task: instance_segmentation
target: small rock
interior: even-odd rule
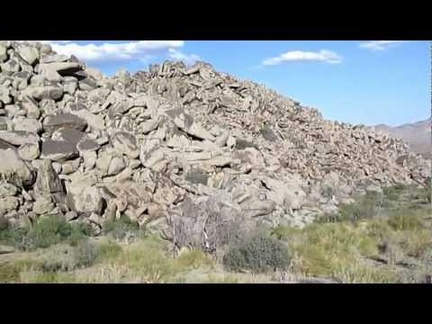
[[[20,146],[17,151],[19,156],[24,160],[27,161],[32,161],[38,158],[40,154],[40,151],[39,144],[33,143],[28,143]]]
[[[25,60],[28,64],[33,66],[38,62],[40,55],[39,56],[39,52],[36,47],[30,46],[21,46],[17,51],[21,58]]]
[[[24,110],[26,110],[28,118],[37,119],[40,117],[40,112],[37,101],[36,100],[29,96],[23,96],[21,104]]]
[[[121,157],[113,157],[109,165],[107,173],[108,176],[116,175],[118,174],[126,168],[126,165],[123,158]]]
[[[42,130],[42,126],[41,122],[36,119],[32,118],[31,118],[18,117],[13,120],[13,127],[15,131],[22,131],[31,132],[37,134],[39,134]]]
[[[0,182],[0,197],[13,196],[14,196],[19,192],[18,188],[14,185],[6,182]]]
[[[50,197],[48,196],[43,196],[36,198],[36,199],[33,205],[33,212],[39,215],[47,214],[54,209],[54,205]]]
[[[90,152],[95,152],[99,150],[100,146],[95,140],[87,138],[83,138],[85,139],[80,140],[77,145],[77,149],[81,152],[79,153]]]
[[[3,215],[9,212],[17,210],[19,206],[19,201],[18,197],[10,196],[5,196],[7,197],[0,198],[0,215]]]
[[[84,167],[86,171],[89,170],[93,169],[95,167],[97,159],[97,153],[94,151],[85,151],[82,155],[84,162]]]
[[[78,86],[78,82],[76,78],[71,76],[70,76],[63,78],[63,88],[64,92],[69,94],[73,96],[74,95],[76,91]]]
[[[111,136],[111,142],[114,148],[120,153],[124,154],[129,157],[134,159],[139,157],[139,150],[137,145],[137,141],[134,135],[123,131],[118,131],[120,132],[117,132]]]
[[[77,159],[66,161],[62,163],[62,167],[61,174],[67,175],[73,173],[77,171],[80,165],[81,161],[79,158]]]

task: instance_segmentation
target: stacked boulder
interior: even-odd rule
[[[31,223],[44,214],[61,214],[69,220],[85,220],[100,229],[105,221],[126,215],[143,225],[167,229],[179,219],[202,227],[196,231],[200,233],[217,213],[220,224],[234,217],[246,224],[259,222],[284,223],[300,226],[312,221],[321,211],[334,208],[360,188],[398,183],[416,183],[422,186],[430,176],[430,162],[410,152],[404,142],[363,127],[324,120],[316,109],[309,108],[253,82],[238,80],[229,75],[216,72],[208,63],[200,62],[189,68],[181,62],[168,61],[132,75],[122,70],[110,79],[75,58],[55,53],[48,44],[16,42],[1,42],[0,47],[0,216],[14,223]]]

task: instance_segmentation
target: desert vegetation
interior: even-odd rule
[[[252,231],[240,239],[227,243],[219,253],[213,255],[196,248],[184,248],[173,254],[172,243],[153,233],[146,233],[126,217],[107,223],[102,234],[95,236],[90,227],[81,223],[69,223],[56,216],[45,216],[29,228],[14,229],[3,225],[0,231],[1,246],[12,248],[14,252],[0,255],[0,282],[138,282],[144,283],[195,282],[224,282],[228,283],[249,282],[307,282],[308,278],[322,279],[340,283],[367,283],[428,282],[432,273],[432,217],[429,207],[429,189],[412,187],[394,186],[379,192],[374,191],[361,196],[352,204],[342,205],[337,213],[323,215],[316,223],[300,228],[287,226],[263,227]],[[133,237],[129,242],[125,237]]]

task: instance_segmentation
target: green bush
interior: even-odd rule
[[[81,222],[77,223],[68,223],[64,218],[54,215],[42,217],[31,227],[27,228],[20,227],[18,228],[13,228],[7,223],[2,222],[0,230],[0,242],[3,244],[14,246],[21,250],[33,250],[37,248],[45,248],[59,243],[66,242],[75,247],[80,241],[86,240],[87,237],[93,234],[91,227],[87,224]]]
[[[286,269],[289,265],[290,259],[288,250],[284,243],[274,238],[263,235],[257,235],[244,240],[237,245],[231,247],[223,257],[223,264],[230,270],[236,271],[243,270],[251,270],[254,272],[264,272],[269,270]]]
[[[45,272],[67,271],[71,271],[75,269],[89,267],[94,263],[98,256],[98,247],[88,239],[87,240],[81,241],[74,247],[62,244],[51,247],[46,253],[42,261],[41,270]]]
[[[76,267],[89,267],[93,265],[99,254],[99,250],[98,246],[89,239],[85,240],[81,240],[77,245],[74,251],[74,256],[76,263]]]
[[[117,257],[122,251],[122,247],[116,243],[111,241],[107,241],[100,244],[99,245],[99,256],[98,258],[102,261],[109,260]]]
[[[138,235],[140,230],[138,222],[132,220],[126,216],[122,216],[121,218],[113,220],[108,221],[104,224],[103,229],[103,233],[111,236],[117,240],[121,240],[125,238],[129,234]]]
[[[75,246],[81,241],[85,240],[89,236],[93,234],[90,225],[83,223],[70,223],[64,218],[53,215],[40,218],[36,224],[28,231],[27,235],[30,241],[31,248],[44,248],[63,242],[68,242],[70,245]]]
[[[368,191],[365,195],[361,196],[356,202],[349,204],[341,204],[338,211],[334,213],[328,213],[322,216],[319,220],[319,222],[331,222],[333,223],[345,221],[355,221],[363,219],[370,219],[379,216],[384,207],[386,206],[385,203],[384,195],[378,192]]]
[[[18,228],[15,229],[11,227],[9,223],[3,223],[2,229],[0,229],[0,242],[1,244],[13,246],[22,249],[29,244],[27,237],[26,238],[27,231],[26,229]]]
[[[407,230],[419,230],[424,228],[424,226],[421,218],[416,215],[408,215],[402,214],[400,215],[395,215],[389,218],[388,220],[388,224],[395,230],[400,230],[398,231]]]
[[[386,187],[383,188],[383,193],[387,199],[394,201],[398,200],[400,196],[404,191],[406,188],[407,187],[401,184],[397,184],[397,185]]]

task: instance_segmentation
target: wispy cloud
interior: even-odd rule
[[[188,54],[184,53],[177,49],[171,48],[167,51],[169,52],[168,55],[170,59],[178,61],[182,61],[186,64],[189,65],[194,63],[197,61],[201,60],[201,59],[198,55],[194,54]]]
[[[383,51],[390,48],[398,45],[407,41],[367,41],[365,42],[361,42],[359,45],[360,48],[367,49],[373,51]]]
[[[149,55],[166,55],[170,54],[172,50],[176,50],[184,46],[184,41],[144,41],[122,42],[89,43],[85,44],[68,41],[45,41],[45,43],[49,43],[54,51],[61,54],[77,56],[80,60],[91,62],[100,61],[115,61],[138,60],[149,57]]]
[[[278,65],[283,63],[296,62],[323,62],[331,64],[338,64],[342,62],[342,57],[338,54],[332,51],[324,49],[317,52],[305,51],[289,51],[284,53],[279,56],[267,59],[262,62],[262,66],[271,66]]]

